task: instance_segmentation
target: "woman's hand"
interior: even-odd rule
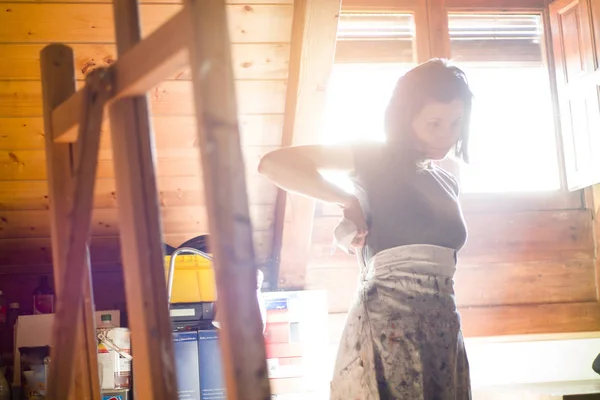
[[[368,229],[365,217],[362,208],[358,199],[356,196],[350,196],[346,202],[341,205],[344,217],[354,223],[357,229],[357,233],[352,242],[351,245],[356,248],[360,248],[365,246]]]

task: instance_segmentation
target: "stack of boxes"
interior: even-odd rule
[[[324,357],[328,350],[328,321],[326,293],[322,291],[298,291],[296,292],[277,292],[263,293],[267,310],[265,337],[268,371],[272,393],[279,399],[284,399],[288,396],[297,395],[301,398],[317,399],[322,393],[327,394],[331,371]],[[210,319],[184,321],[177,316],[174,326],[175,353],[178,382],[179,400],[226,400],[226,393],[218,335],[218,331],[210,328]],[[195,314],[199,316],[202,306],[195,304],[173,304],[171,312],[175,314],[192,314],[191,310],[192,306],[197,307]],[[210,313],[205,312],[204,316],[208,317]]]
[[[300,291],[262,293],[266,314],[265,340],[269,377],[273,394],[279,397],[289,394],[302,394],[306,397],[328,389],[330,372],[322,356],[328,352],[328,318],[326,293],[322,291]],[[171,317],[173,321],[179,396],[179,400],[217,400],[226,399],[222,362],[218,340],[218,330],[214,329],[216,290],[214,274],[210,261],[199,256],[179,255],[175,267],[171,300]],[[170,257],[166,257],[165,268],[169,265]]]
[[[212,324],[215,318],[216,287],[214,273],[210,261],[202,257],[194,255],[179,255],[176,262],[172,288],[170,311],[174,332],[174,345],[178,390],[178,399],[183,400],[226,400],[226,391],[222,368],[218,338],[218,331]],[[165,268],[168,268],[170,258],[168,255],[165,259]]]

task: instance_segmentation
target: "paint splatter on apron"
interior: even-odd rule
[[[331,388],[331,400],[366,400],[391,399],[414,400],[471,400],[469,368],[460,327],[460,318],[456,308],[453,285],[456,261],[454,249],[429,245],[408,245],[385,250],[375,255],[361,273],[361,282],[356,300],[350,309],[338,352]]]

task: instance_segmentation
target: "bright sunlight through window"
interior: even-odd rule
[[[548,71],[543,55],[543,32],[540,15],[449,14],[449,21],[452,55],[455,64],[465,71],[475,96],[471,126],[470,165],[460,164],[460,178],[463,193],[481,193],[551,191],[560,189],[559,168]],[[328,98],[323,133],[319,136],[322,144],[336,144],[359,140],[384,141],[383,114],[397,79],[415,65],[411,59],[398,59],[394,62],[387,57],[384,62],[369,59],[368,46],[362,46],[365,61],[358,59],[351,62],[339,62],[337,53],[328,88]],[[390,37],[389,18],[383,25],[388,34],[376,39],[381,41],[388,40],[412,41],[412,37],[405,35],[411,32],[412,20],[405,17],[396,21],[406,24],[396,30],[397,37]],[[363,18],[361,25],[354,21],[352,39],[359,43],[357,32],[361,27],[369,34],[367,40],[373,40],[376,24],[372,18],[367,25]],[[348,26],[341,18],[340,31]],[[339,36],[338,44],[347,39]]]
[[[511,192],[550,191],[560,189],[560,181],[549,74],[543,55],[543,31],[541,15],[517,15],[503,14],[497,15],[449,14],[449,23],[452,57],[457,65],[465,71],[475,95],[471,125],[470,164],[461,166],[461,184],[464,192]]]

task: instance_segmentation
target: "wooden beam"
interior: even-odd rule
[[[591,187],[587,190],[588,196],[590,198],[588,202],[592,212],[593,218],[593,228],[596,233],[594,236],[594,243],[596,251],[595,264],[595,278],[596,294],[596,298],[600,303],[600,258],[597,254],[600,247],[600,235],[596,234],[600,231],[600,184],[596,184]]]
[[[430,43],[430,33],[428,17],[428,8],[427,6],[428,0],[419,0],[413,16],[415,27],[415,38],[413,46],[413,58],[415,63],[420,63],[428,60],[431,58]]]
[[[446,0],[446,7],[452,11],[508,11],[537,10],[542,11],[552,0]],[[411,12],[419,7],[422,0],[342,0],[342,12]]]
[[[84,94],[80,117],[81,122],[78,143],[79,150],[75,157],[75,181],[71,212],[67,221],[69,233],[65,270],[60,278],[62,282],[53,330],[53,343],[56,353],[53,363],[53,371],[48,390],[48,398],[53,400],[68,398],[70,385],[76,372],[72,367],[76,358],[77,351],[76,347],[77,331],[70,328],[79,324],[78,308],[84,299],[83,287],[91,275],[88,241],[90,237],[95,180],[98,160],[103,109],[112,87],[111,77],[106,74],[106,69],[99,69],[92,72],[89,76]]]
[[[282,142],[282,146],[313,144],[318,142],[318,135],[322,127],[326,98],[326,90],[333,63],[336,43],[338,19],[341,6],[340,0],[299,0],[294,3],[294,14],[291,45],[290,66]],[[289,194],[279,190],[277,199],[274,232],[273,258],[279,261],[278,270],[274,275],[278,280],[279,288],[298,289],[304,288],[315,208],[315,202],[305,197]]]
[[[545,61],[539,43],[511,40],[483,39],[479,40],[453,41],[452,46],[452,57],[460,59],[461,64],[470,63],[486,64],[486,66],[500,68],[504,66],[517,67],[538,67]],[[411,40],[390,40],[384,41],[375,39],[371,40],[361,39],[338,41],[336,49],[335,63],[398,63],[413,64],[415,57],[414,51],[415,43]]]
[[[270,398],[263,328],[256,295],[257,281],[257,269],[252,237],[252,225],[249,212],[246,184],[240,138],[227,15],[224,0],[186,0],[185,4],[193,31],[189,48],[193,83],[199,147],[201,156],[210,235],[210,247],[214,257],[218,296],[219,319],[221,323],[220,344],[227,390],[227,398],[231,400],[264,400]]]
[[[564,143],[562,137],[560,103],[558,93],[557,65],[556,65],[553,45],[552,30],[552,21],[549,7],[545,7],[542,15],[543,35],[542,52],[544,63],[547,66],[549,74],[549,82],[551,93],[551,98],[553,114],[554,132],[556,147],[557,161],[560,166],[566,166]],[[560,188],[568,188],[566,168],[559,168]],[[584,193],[580,192],[581,202],[584,207]],[[547,0],[549,5],[550,0]]]
[[[451,58],[451,49],[448,22],[448,16],[446,8],[446,0],[426,0],[427,6],[429,37],[429,58]]]
[[[458,10],[483,11],[537,10],[541,11],[552,0],[446,0],[447,4],[446,7],[454,11]],[[419,3],[423,0],[379,0],[375,1],[365,0],[343,0],[342,7],[342,12],[409,12],[419,7]]]
[[[521,341],[530,342],[544,340],[568,340],[600,337],[600,305],[594,302],[580,302],[576,303],[541,304],[510,306],[458,308],[461,315],[463,336],[471,342],[484,343],[512,342]],[[332,334],[333,341],[338,341],[347,317],[347,312],[329,313],[329,329]]]
[[[74,52],[67,46],[55,44],[45,47],[40,54],[42,85],[44,104],[44,121],[50,214],[54,279],[57,292],[61,293],[63,289],[63,275],[65,270],[68,247],[69,229],[68,219],[72,206],[73,176],[74,172],[71,160],[73,146],[69,144],[58,144],[53,142],[52,117],[52,110],[75,93]],[[78,351],[75,385],[71,387],[72,382],[64,383],[69,394],[61,398],[76,400],[100,400],[100,388],[99,384],[93,298],[91,286],[91,278],[87,272],[84,276],[83,294],[84,300],[77,311],[79,323],[76,327],[75,345]],[[55,383],[56,369],[50,371],[49,383],[50,387]],[[52,357],[55,358],[56,347],[52,347]],[[53,343],[58,339],[54,332]]]
[[[114,96],[112,100],[132,96],[143,95],[167,77],[175,74],[185,68],[188,62],[186,47],[190,32],[185,8],[177,14],[145,39],[137,44],[119,58],[116,63],[109,68],[109,73],[115,77],[115,87],[113,91]],[[81,89],[59,104],[52,113],[52,124],[54,141],[62,143],[71,143],[77,140],[78,117],[82,99],[83,89]]]
[[[483,337],[513,335],[587,332],[600,332],[600,304],[596,302],[582,302],[580,303],[566,303],[512,306],[484,307],[475,307],[459,308],[465,337]]]
[[[446,0],[446,8],[450,11],[454,12],[458,11],[483,12],[491,12],[495,11],[499,12],[532,11],[542,11],[549,1],[550,0]]]
[[[110,105],[110,117],[115,171],[119,171],[116,178],[118,210],[120,222],[120,237],[129,321],[131,329],[132,347],[136,353],[132,371],[135,377],[135,398],[152,400],[177,399],[177,384],[174,360],[174,350],[168,306],[163,254],[162,235],[155,167],[154,140],[151,127],[147,96],[143,94],[137,97],[120,99]],[[140,19],[136,0],[114,0],[114,15],[118,54],[124,59],[132,55],[136,45],[141,39]],[[153,43],[156,52],[161,53],[161,49],[174,45],[173,39],[162,33]],[[135,76],[136,74],[122,71],[121,76]],[[139,58],[131,67],[135,70],[139,65]],[[181,34],[179,30],[172,29],[172,34]],[[151,43],[148,39],[138,46]],[[179,20],[184,27],[185,21]]]
[[[342,0],[341,9],[344,12],[391,12],[395,13],[412,12],[421,0],[379,0],[375,1],[371,0]]]

